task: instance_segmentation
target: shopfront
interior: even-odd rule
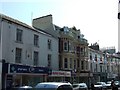
[[[10,85],[11,83],[15,86],[28,85],[33,86],[40,82],[42,82],[47,81],[48,75],[51,74],[52,70],[46,67],[36,67],[25,65],[12,64],[8,64],[8,73],[6,73],[6,81],[5,83],[6,87]]]
[[[49,80],[47,81],[51,81],[58,82],[66,81],[70,82],[71,80],[71,72],[69,71],[52,71],[52,73],[53,74],[49,75]]]

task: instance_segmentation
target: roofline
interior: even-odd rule
[[[52,14],[51,14],[44,16],[33,19],[34,20],[40,19],[45,17],[52,16]]]
[[[2,18],[2,20],[6,20],[14,23],[22,26],[29,29],[36,30],[31,26],[18,20],[10,17],[3,14],[0,14],[0,18]]]
[[[2,18],[2,20],[6,20],[16,24],[24,27],[39,33],[46,35],[45,34],[48,36],[52,36],[52,35],[48,33],[41,29],[36,28],[29,25],[18,20],[10,17],[3,14],[0,14],[0,18]],[[42,33],[42,32],[43,32],[44,33]],[[54,37],[54,36],[53,35],[53,37]]]

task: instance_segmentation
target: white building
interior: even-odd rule
[[[39,29],[35,29],[32,27],[26,24],[14,19],[4,15],[0,14],[0,57],[1,61],[3,58],[6,62],[15,64],[24,65],[39,67],[49,67],[54,70],[58,70],[59,66],[58,55],[58,38],[44,32],[43,32]],[[22,85],[23,82],[23,75],[16,75],[18,76],[17,78]],[[9,75],[9,71],[8,69],[8,73]],[[30,75],[29,72],[28,75]],[[34,73],[31,74],[34,75]],[[39,75],[39,73],[36,74]],[[16,72],[15,74],[17,74]],[[27,75],[26,77],[28,77]],[[30,80],[29,78],[28,80]]]
[[[95,45],[91,46],[92,47],[90,48],[88,48],[88,54],[89,58],[88,56],[89,60],[89,63],[90,61],[89,66],[90,71],[93,75],[92,79],[91,77],[91,82],[95,82],[94,83],[101,80],[102,82],[102,80],[105,81],[107,80],[106,76],[107,77],[106,73],[107,69],[107,63],[105,61],[104,57],[103,52],[101,52],[98,48],[98,50],[94,48],[92,48],[93,47],[98,47],[96,45],[94,46]]]

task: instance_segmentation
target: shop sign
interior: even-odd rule
[[[52,71],[51,77],[52,76],[57,76],[60,77],[58,76],[63,77],[71,77],[71,72],[67,71]]]
[[[8,72],[16,74],[14,73],[28,73],[41,74],[50,74],[51,72],[51,70],[49,68],[45,67],[34,67],[25,65],[11,64],[10,65],[10,71]]]

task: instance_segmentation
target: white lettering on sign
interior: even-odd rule
[[[59,77],[57,76],[64,77],[71,77],[71,72],[67,71],[52,71],[52,75],[49,76],[56,76]]]

